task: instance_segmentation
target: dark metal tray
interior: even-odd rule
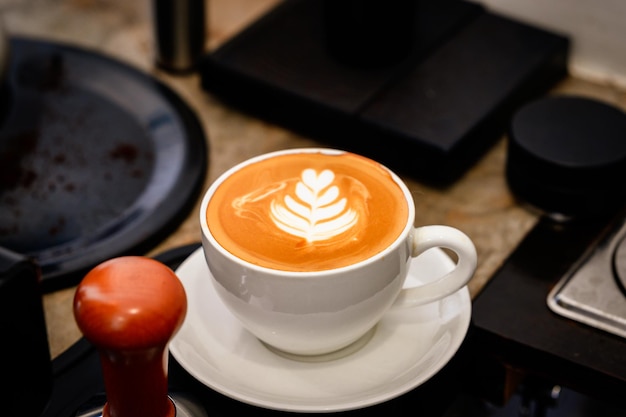
[[[0,245],[35,258],[42,269],[44,291],[75,284],[89,268],[108,258],[124,254],[141,254],[167,236],[186,216],[198,197],[206,175],[208,146],[202,128],[195,115],[179,97],[166,86],[131,66],[86,50],[32,39],[12,39],[10,45],[11,61],[3,96],[3,118],[0,130]]]

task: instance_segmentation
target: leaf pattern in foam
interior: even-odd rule
[[[285,232],[312,242],[330,239],[350,229],[358,221],[358,213],[348,206],[347,198],[341,196],[341,191],[338,186],[333,184],[336,175],[330,170],[323,170],[318,174],[314,169],[305,169],[302,173],[300,179],[295,188],[295,196],[287,195],[282,201],[274,199],[271,204],[271,217],[275,225]]]

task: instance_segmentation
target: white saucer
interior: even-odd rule
[[[214,290],[201,248],[193,253],[176,271],[184,286],[188,297],[188,312],[184,323],[169,345],[172,355],[189,374],[210,388],[234,399],[260,407],[286,411],[309,412],[330,412],[362,408],[396,397],[422,384],[439,371],[454,355],[464,339],[470,323],[471,301],[467,286],[440,301],[410,309],[398,310],[388,313],[377,326],[370,340],[355,353],[325,362],[300,362],[275,354],[244,329],[222,303]],[[453,267],[452,260],[439,249],[432,249],[412,261],[408,283],[418,281],[424,276],[439,277]]]

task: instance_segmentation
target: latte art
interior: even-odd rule
[[[326,169],[319,173],[310,168],[302,171],[301,178],[290,178],[236,198],[232,205],[237,215],[244,218],[254,212],[256,205],[265,205],[265,200],[269,200],[269,218],[273,224],[279,230],[312,243],[335,238],[342,234],[347,233],[344,239],[348,239],[357,232],[354,228],[360,218],[364,218],[367,214],[364,209],[368,196],[366,187],[357,180],[349,177],[340,182],[348,188],[341,191],[333,171]],[[349,203],[347,194],[352,196]],[[263,218],[257,217],[261,222]]]
[[[405,224],[407,213],[406,203],[401,190],[383,167],[367,159],[351,154],[330,155],[318,154],[293,154],[265,160],[243,167],[226,180],[216,191],[207,208],[207,222],[212,233],[218,242],[235,255],[258,265],[287,270],[323,270],[348,265],[368,257],[390,244],[400,233]]]
[[[305,239],[309,242],[315,242],[329,239],[347,231],[355,225],[359,217],[357,211],[348,206],[347,198],[342,196],[338,186],[333,184],[335,176],[331,170],[324,170],[318,175],[314,169],[305,169],[302,173],[301,180],[296,183],[294,197],[288,194],[282,199],[277,198],[272,201],[270,211],[271,219],[277,227],[288,233]]]

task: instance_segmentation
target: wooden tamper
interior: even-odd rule
[[[183,322],[187,308],[186,294],[180,281],[171,269],[157,261],[146,257],[129,256],[111,259],[97,266],[87,274],[77,288],[74,299],[74,313],[76,321],[85,338],[97,348],[100,356],[106,394],[106,401],[101,411],[102,417],[155,417],[196,416],[200,410],[204,416],[204,409],[187,410],[186,403],[179,403],[168,394],[168,343]]]

